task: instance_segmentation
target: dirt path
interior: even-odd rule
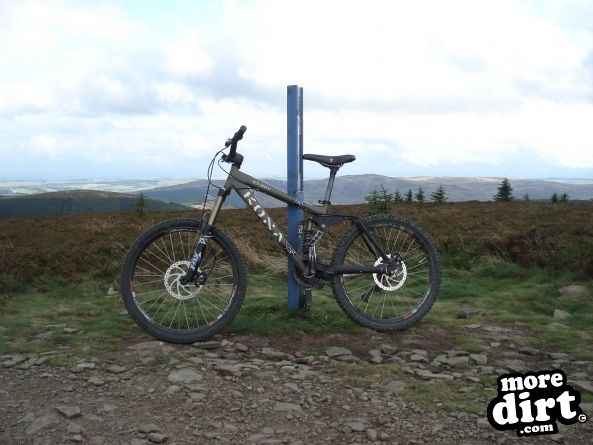
[[[118,353],[107,356],[68,356],[63,352],[29,355],[14,354],[0,357],[0,444],[152,444],[238,443],[269,444],[344,444],[353,443],[416,444],[593,443],[593,426],[591,422],[560,427],[560,435],[517,438],[513,431],[498,432],[491,427],[483,414],[489,401],[495,396],[496,377],[504,370],[547,369],[557,365],[585,386],[592,381],[593,365],[562,354],[521,347],[516,338],[491,326],[492,338],[483,345],[483,351],[473,354],[453,349],[444,332],[431,343],[413,340],[401,341],[397,336],[365,335],[355,337],[335,335],[317,337],[301,336],[286,338],[221,336],[210,342],[192,346],[172,346],[141,337]],[[482,408],[479,415],[448,407],[448,400],[460,398]],[[591,404],[580,404],[586,414],[592,414]],[[62,355],[66,361],[59,367]]]

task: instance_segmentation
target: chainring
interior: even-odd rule
[[[308,278],[301,275],[296,270],[294,273],[294,277],[296,281],[301,287],[308,288],[313,288],[322,289],[324,286],[324,281],[319,278],[315,277],[310,277]]]

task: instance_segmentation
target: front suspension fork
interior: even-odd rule
[[[182,285],[186,285],[192,282],[194,279],[201,263],[203,258],[204,251],[207,245],[210,238],[209,231],[209,226],[208,231],[203,233],[200,237],[198,244],[189,265],[188,270],[184,276],[180,278],[180,282]]]
[[[211,237],[210,232],[211,227],[213,226],[220,210],[226,198],[230,192],[230,189],[226,188],[220,188],[217,198],[207,221],[204,219],[201,226],[200,237],[193,256],[192,257],[188,270],[184,276],[180,278],[180,282],[182,285],[186,285],[190,283],[195,279],[197,271],[203,259],[204,251]]]

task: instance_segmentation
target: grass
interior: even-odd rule
[[[432,382],[421,380],[406,373],[397,365],[385,365],[379,366],[363,363],[354,366],[346,363],[334,362],[333,367],[334,375],[340,377],[344,385],[359,387],[371,386],[378,383],[384,385],[393,379],[404,383],[405,387],[397,393],[398,397],[410,402],[423,409],[432,410],[437,406],[442,410],[448,412],[467,412],[477,414],[484,414],[486,403],[494,397],[496,390],[496,377],[482,378],[480,384],[461,380],[447,380],[445,384],[441,381]],[[462,387],[474,387],[472,392],[459,392]]]
[[[106,297],[106,287],[95,281],[90,280],[77,283],[48,280],[39,287],[26,290],[22,287],[14,287],[14,296],[0,305],[0,354],[15,352],[32,353],[60,349],[66,349],[79,353],[95,353],[115,351],[131,336],[139,332],[127,314],[122,314],[123,306],[119,296]],[[226,332],[256,335],[287,335],[297,333],[357,332],[360,328],[343,315],[327,289],[316,294],[313,309],[308,312],[288,312],[286,305],[286,282],[275,276],[255,275],[251,274],[245,303],[238,316]],[[73,333],[65,333],[64,328],[79,329]]]
[[[433,383],[420,381],[409,377],[406,381],[406,386],[400,395],[404,398],[414,403],[418,406],[427,410],[432,409],[436,404],[441,410],[453,413],[466,412],[474,414],[485,414],[485,407],[488,401],[492,399],[496,394],[495,387],[495,383],[484,387],[470,382],[456,380],[449,381],[445,384],[438,382]],[[458,392],[463,387],[468,387],[470,386],[474,387],[474,391],[467,393]]]
[[[117,349],[126,335],[130,332],[131,324],[129,318],[119,314],[122,308],[117,297],[105,298],[105,289],[97,281],[86,281],[79,283],[65,283],[58,280],[48,280],[39,287],[29,289],[21,293],[16,294],[0,307],[0,324],[3,328],[0,333],[0,353],[8,353],[16,350],[20,352],[41,352],[59,349],[104,351]],[[77,332],[65,333],[65,328],[77,329]]]
[[[235,333],[258,335],[289,335],[299,332],[311,334],[334,332],[356,332],[362,329],[347,318],[340,310],[328,286],[321,290],[313,291],[313,304],[311,310],[306,312],[287,312],[287,287],[285,278],[281,281],[277,276],[255,275],[251,274],[249,277],[248,292],[245,303],[236,319],[228,330]]]
[[[493,257],[468,270],[452,266],[454,259],[445,258],[446,277],[443,281],[439,303],[432,313],[432,317],[437,325],[454,330],[460,343],[467,342],[463,339],[468,335],[463,329],[462,322],[455,327],[450,326],[451,319],[455,318],[461,306],[468,306],[485,311],[486,315],[473,317],[471,323],[489,323],[509,327],[513,327],[523,324],[528,327],[531,346],[548,351],[562,351],[570,353],[578,353],[584,359],[593,360],[593,306],[590,295],[576,300],[564,300],[559,297],[558,288],[577,282],[587,285],[589,289],[593,289],[593,281],[582,279],[568,272],[549,273],[537,268],[526,268]],[[554,309],[562,309],[572,314],[568,319],[560,321],[553,319]]]
[[[593,280],[582,280],[567,272],[551,274],[538,269],[526,268],[494,258],[468,269],[456,266],[455,259],[445,255],[443,259],[444,269],[440,298],[422,322],[409,330],[415,335],[429,338],[432,331],[445,330],[452,337],[457,349],[464,349],[471,353],[480,351],[489,334],[467,331],[463,325],[474,323],[512,328],[524,324],[529,334],[524,340],[527,344],[546,351],[560,351],[577,354],[581,359],[593,360],[593,307],[590,296],[575,300],[561,300],[558,295],[558,287],[580,281],[593,290]],[[12,296],[0,304],[0,354],[16,350],[23,352],[38,352],[67,347],[76,350],[115,350],[132,335],[136,335],[139,331],[126,314],[122,315],[123,306],[118,296],[106,297],[106,286],[95,280],[85,280],[76,283],[53,278],[34,288],[28,288],[10,280]],[[252,274],[248,276],[248,290],[244,306],[227,332],[254,335],[277,335],[339,333],[359,333],[363,329],[352,322],[341,312],[328,286],[321,290],[314,290],[312,310],[305,312],[289,312],[286,307],[286,280],[275,274]],[[462,305],[483,310],[485,314],[473,316],[469,321],[457,318]],[[574,315],[560,323],[552,317],[557,307]],[[74,333],[64,333],[64,327],[79,329]]]

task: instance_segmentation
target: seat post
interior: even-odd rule
[[[328,211],[328,207],[331,203],[330,200],[333,187],[336,174],[339,168],[340,167],[331,167],[330,170],[330,176],[327,187],[324,200],[321,203],[323,206],[324,213]]]

